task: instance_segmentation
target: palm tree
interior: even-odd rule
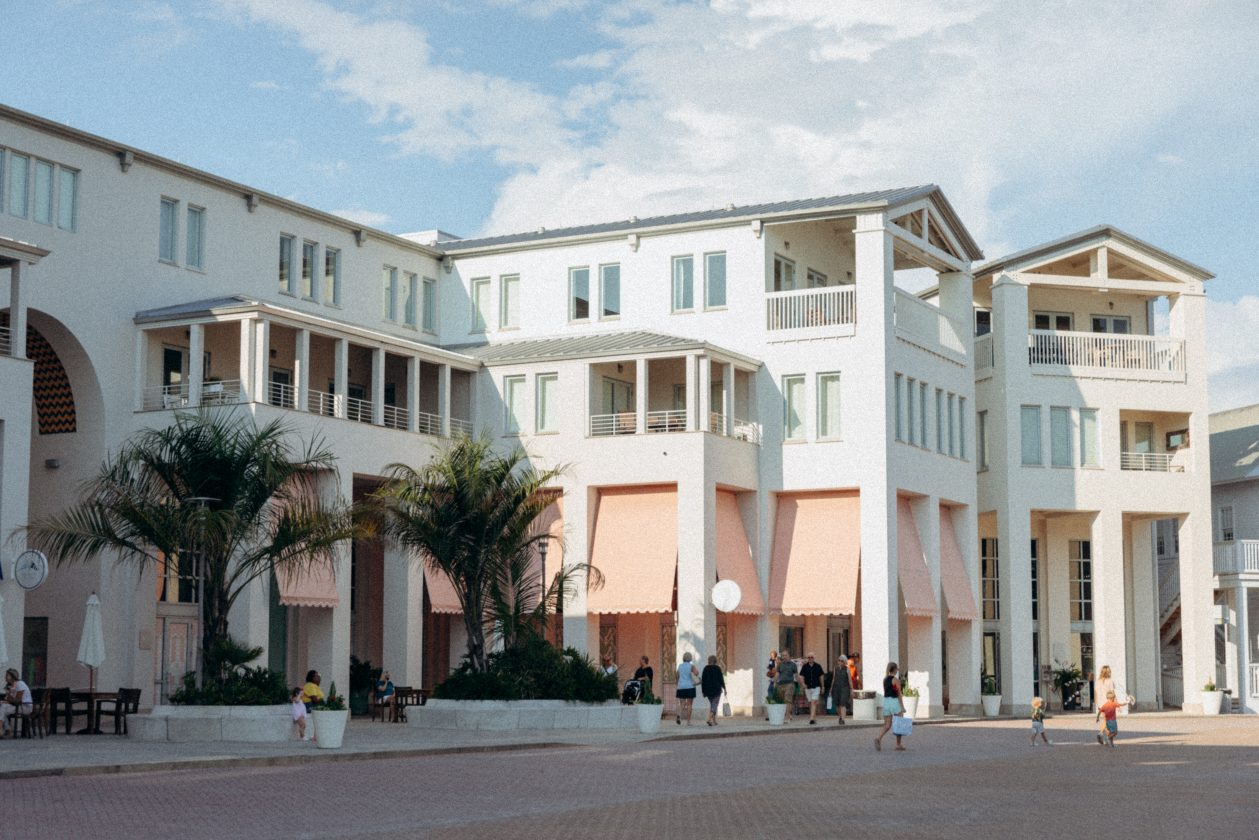
[[[532,566],[532,557],[539,543],[551,537],[537,526],[536,520],[555,499],[547,487],[564,469],[538,470],[528,463],[526,452],[518,448],[502,455],[493,453],[491,439],[462,437],[451,443],[437,458],[419,470],[403,464],[390,465],[388,482],[370,498],[365,511],[385,536],[414,553],[433,570],[449,576],[459,597],[467,638],[467,660],[476,672],[487,671],[486,634],[497,633],[508,648],[514,646],[524,635],[545,626],[554,603],[572,590],[579,574],[590,574],[597,585],[597,571],[583,564],[563,566],[546,586]]]
[[[337,545],[356,534],[347,504],[320,500],[318,476],[334,468],[334,456],[315,442],[296,447],[282,424],[275,421],[259,427],[253,418],[220,411],[177,413],[171,426],[138,432],[85,484],[80,500],[62,512],[27,526],[28,537],[54,554],[59,562],[91,560],[103,552],[115,550],[123,561],[191,572],[200,585],[202,611],[201,676],[206,681],[220,680],[215,653],[231,647],[227,618],[234,602],[252,582],[280,570],[301,575],[314,565],[330,563]]]

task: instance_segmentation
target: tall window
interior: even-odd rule
[[[341,305],[341,254],[339,249],[325,247],[324,254],[324,278],[323,301],[335,305]]]
[[[1074,465],[1072,449],[1071,418],[1071,412],[1069,408],[1063,407],[1051,407],[1050,411],[1051,427],[1051,465],[1055,467],[1070,467]]]
[[[1080,409],[1080,465],[1086,467],[1095,467],[1100,466],[1100,458],[1098,448],[1098,417],[1096,409]]]
[[[805,378],[801,376],[788,376],[783,378],[784,406],[784,437],[788,440],[802,440],[805,436],[804,409],[805,391]]]
[[[919,404],[919,413],[920,433],[919,444],[924,448],[928,448],[928,385],[920,381],[918,398]]]
[[[537,389],[535,404],[535,426],[538,433],[558,432],[558,376],[554,374],[543,374],[538,376],[536,381]]]
[[[472,300],[471,325],[471,332],[485,332],[487,323],[486,316],[490,301],[490,278],[477,278],[471,281]]]
[[[1039,588],[1038,565],[1038,540],[1032,539],[1030,543],[1031,600],[1031,615],[1033,622],[1038,621],[1039,615]]]
[[[991,333],[992,329],[992,325],[991,310],[985,309],[975,309],[974,316],[975,329],[974,333],[976,337]]]
[[[305,298],[314,299],[317,291],[316,282],[316,274],[317,246],[315,242],[304,241],[302,247],[301,280],[301,293]]]
[[[916,443],[917,426],[916,421],[915,400],[917,388],[915,379],[911,377],[906,379],[907,389],[905,401],[907,408],[907,442],[912,445]]]
[[[436,331],[437,283],[435,279],[425,277],[423,281],[423,299],[422,304],[423,308],[422,327],[425,331],[431,333]]]
[[[8,181],[8,193],[9,211],[12,215],[23,218],[27,218],[29,211],[28,195],[29,179],[29,167],[30,163],[28,157],[10,152],[8,156],[9,160]]]
[[[590,318],[590,272],[588,267],[569,268],[569,311],[568,316],[570,321],[582,321]]]
[[[977,461],[978,470],[982,471],[989,468],[988,441],[988,414],[987,410],[977,412]]]
[[[726,306],[726,256],[725,252],[705,254],[705,308],[718,308]]]
[[[387,265],[382,267],[382,316],[384,320],[393,322],[397,320],[397,309],[398,297],[397,293],[398,277],[398,269]]]
[[[1021,407],[1021,464],[1026,465],[1039,465],[1043,463],[1042,457],[1041,434],[1041,407],[1025,405]]]
[[[204,269],[204,263],[205,209],[189,205],[186,215],[186,258],[185,263],[189,268]]]
[[[1218,510],[1218,541],[1225,542],[1233,541],[1235,537],[1234,530],[1234,508],[1230,505],[1228,506],[1221,506]]]
[[[944,454],[946,447],[945,441],[944,398],[944,393],[943,389],[937,388],[935,391],[935,404],[936,434],[937,452]]]
[[[290,236],[281,236],[279,244],[278,288],[280,292],[292,294],[294,290],[293,284],[294,280],[292,270],[294,238]]]
[[[505,329],[512,329],[520,327],[520,275],[507,275],[500,278],[500,302],[499,327]]]
[[[679,256],[672,259],[672,311],[686,311],[694,308],[693,289],[693,281],[694,261],[692,256]]]
[[[73,231],[76,227],[76,220],[78,171],[62,168],[59,171],[58,225],[62,230]]]
[[[159,238],[159,257],[161,261],[173,263],[176,258],[176,252],[177,202],[171,199],[162,198],[160,205]]]
[[[1069,540],[1069,585],[1070,621],[1086,622],[1092,620],[1092,590],[1091,543],[1087,540]]]
[[[51,225],[53,220],[53,165],[45,161],[36,160],[34,167],[34,183],[33,220],[38,223]]]
[[[787,291],[795,289],[795,265],[792,261],[775,254],[774,266],[773,291]]]
[[[904,441],[903,417],[903,375],[898,373],[894,375],[894,410],[895,420],[894,429],[895,441]]]
[[[412,327],[417,326],[417,317],[419,285],[419,280],[415,273],[407,272],[404,276],[404,283],[403,292],[404,296],[403,315],[405,324]]]
[[[955,396],[951,391],[947,395],[947,430],[948,440],[947,451],[949,456],[953,456],[956,454],[955,443],[956,439],[954,414],[955,410]]]
[[[817,413],[817,438],[822,439],[837,439],[841,436],[840,413],[841,400],[840,395],[840,373],[825,373],[818,375]]]
[[[958,400],[958,457],[964,460],[968,457],[967,446],[967,430],[966,426],[967,412],[967,401],[965,397],[959,395]]]
[[[525,376],[509,376],[504,379],[505,429],[506,434],[518,434],[521,429],[521,420],[524,410]]]
[[[600,266],[600,302],[602,318],[616,318],[621,314],[620,297],[620,264],[609,264]]]
[[[981,538],[981,584],[982,618],[986,620],[1000,620],[999,570],[998,540],[994,538]]]

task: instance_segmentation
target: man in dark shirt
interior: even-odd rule
[[[649,664],[649,658],[645,655],[641,657],[639,666],[634,673],[634,679],[644,682],[647,688],[651,688],[654,676],[653,668]]]
[[[804,685],[806,697],[809,704],[810,714],[810,725],[816,725],[816,713],[820,695],[823,672],[822,666],[815,661],[814,653],[807,653],[806,662],[800,670],[800,677]]]

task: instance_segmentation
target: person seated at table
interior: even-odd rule
[[[9,668],[5,674],[5,691],[3,700],[0,704],[0,736],[6,735],[10,716],[16,713],[23,717],[31,715],[33,708],[33,699],[28,685],[21,679],[17,669]]]
[[[382,717],[387,712],[392,712],[395,701],[395,687],[392,681],[390,672],[386,670],[382,673],[380,678],[376,684],[376,697],[375,702],[382,710]]]
[[[321,682],[321,676],[317,670],[313,669],[307,672],[305,684],[302,690],[302,699],[309,712],[315,703],[322,702],[325,698],[320,686]]]

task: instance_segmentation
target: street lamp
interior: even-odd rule
[[[193,565],[192,573],[193,587],[193,599],[197,606],[199,629],[199,634],[204,640],[206,618],[205,613],[206,609],[203,596],[203,586],[206,570],[204,561],[202,540],[198,537],[191,549]],[[210,505],[220,502],[219,498],[204,496],[192,496],[182,499],[183,503],[194,508],[199,512],[204,512]],[[202,669],[199,655],[195,670],[197,687],[202,687]],[[185,577],[187,570],[179,567],[176,572],[181,580]],[[181,556],[180,567],[184,562]],[[177,597],[182,600],[182,593]]]
[[[547,584],[546,583],[546,560],[549,548],[549,535],[537,544],[540,557],[540,598],[544,600],[546,597]]]

